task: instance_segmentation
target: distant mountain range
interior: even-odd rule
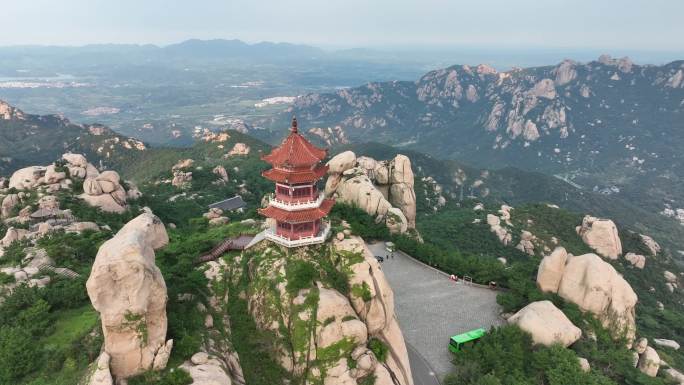
[[[146,149],[145,144],[137,140],[119,135],[103,125],[87,125],[75,124],[60,116],[54,115],[34,115],[28,114],[0,100],[0,175],[9,175],[13,171],[19,168],[39,164],[47,164],[60,158],[62,154],[69,151],[86,154],[91,161],[105,165],[111,163],[118,162]]]
[[[148,65],[168,61],[231,60],[257,61],[269,63],[298,60],[323,59],[333,54],[311,46],[283,43],[264,42],[253,44],[246,43],[240,40],[203,40],[193,39],[167,46],[126,44],[98,44],[82,46],[18,46],[0,47],[0,76],[31,76],[36,74],[32,72],[11,72],[19,69],[32,71],[36,68],[49,67],[53,69],[82,67],[87,68],[94,63],[100,63],[105,60],[110,64],[120,63],[140,65]]]
[[[577,187],[640,199],[651,210],[662,210],[669,206],[684,207],[684,155],[684,61],[676,61],[662,66],[633,64],[628,58],[616,59],[604,56],[585,64],[567,60],[555,66],[536,67],[500,72],[486,65],[473,66],[457,65],[427,73],[416,81],[397,81],[373,83],[332,93],[312,94],[299,97],[290,109],[273,118],[258,123],[269,129],[259,134],[265,138],[292,115],[296,115],[302,125],[328,145],[374,141],[422,152],[441,158],[458,159],[480,167],[493,168],[511,166],[553,174]]]
[[[239,40],[225,40],[221,39],[211,40],[204,40],[192,39],[177,44],[173,44],[160,49],[169,55],[197,55],[205,57],[228,57],[233,56],[247,58],[267,58],[273,60],[288,58],[303,58],[322,57],[328,54],[324,50],[310,46],[285,43],[262,42],[254,44],[249,44]]]

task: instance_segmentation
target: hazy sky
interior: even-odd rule
[[[192,38],[236,38],[251,42],[262,41],[285,41],[332,47],[370,46],[463,45],[499,47],[544,47],[684,51],[684,0],[467,0],[160,0],[0,0],[0,45],[37,44],[79,45],[90,43],[145,43],[166,44]]]

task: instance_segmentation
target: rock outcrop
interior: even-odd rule
[[[44,178],[47,168],[40,166],[33,166],[29,167],[23,168],[14,172],[9,181],[9,189],[14,188],[18,190],[24,190],[31,189],[36,187],[44,182]]]
[[[579,234],[584,242],[601,256],[615,260],[622,254],[622,247],[617,228],[613,221],[608,219],[601,219],[587,215],[583,219],[582,224],[576,228],[577,233]]]
[[[228,157],[236,155],[247,155],[250,153],[251,149],[249,146],[244,143],[236,143],[226,156]]]
[[[492,214],[487,214],[486,220],[488,225],[490,226],[490,231],[494,233],[502,244],[507,245],[511,244],[512,240],[512,236],[511,232],[507,226],[511,226],[510,217],[510,211],[512,207],[506,205],[502,205],[499,211],[499,216]],[[525,241],[521,240],[521,242],[517,247],[525,252],[525,247],[533,253],[534,251],[534,246],[531,241],[533,240],[532,234],[528,232],[529,235]]]
[[[84,180],[83,185],[84,193],[79,197],[92,206],[97,207],[106,212],[121,213],[125,211],[128,194],[121,184],[121,180],[119,174],[114,171],[105,171],[100,174],[88,177]]]
[[[657,339],[653,339],[654,344],[658,346],[663,347],[669,348],[674,350],[678,350],[680,349],[680,345],[677,341],[666,339],[659,339],[655,338]]]
[[[357,157],[352,151],[346,151],[335,156],[328,162],[329,170],[325,189],[326,195],[336,198],[340,201],[357,206],[380,221],[384,221],[392,232],[402,233],[409,229],[415,229],[416,207],[416,198],[414,188],[414,176],[409,158],[403,155],[398,155],[390,161],[380,161],[367,157]]]
[[[664,370],[665,374],[665,377],[669,379],[675,383],[676,384],[680,385],[684,385],[684,374],[677,370],[672,368],[669,368]]]
[[[563,248],[558,248],[550,255],[545,257],[541,262],[537,278],[537,284],[543,291],[557,293],[563,298],[578,305],[582,311],[587,311],[593,314],[602,322],[605,327],[614,332],[616,336],[625,335],[631,344],[634,338],[636,328],[635,323],[635,308],[637,301],[637,296],[627,281],[609,264],[593,253],[569,257]]]
[[[544,257],[540,263],[537,275],[537,284],[540,290],[544,292],[550,292],[557,293],[563,276],[568,255],[564,247],[558,247],[549,255]]]
[[[7,218],[11,216],[12,212],[20,203],[20,199],[18,194],[9,194],[4,197],[1,202],[0,209],[0,219]]]
[[[638,369],[643,373],[648,376],[652,377],[656,377],[659,369],[661,361],[659,356],[655,349],[649,346],[647,346],[644,353],[640,355],[638,363]]]
[[[100,313],[104,338],[104,351],[111,356],[110,368],[112,375],[118,378],[125,378],[153,368],[156,357],[160,352],[168,357],[166,335],[167,324],[166,311],[167,293],[165,283],[160,271],[155,264],[155,250],[168,244],[168,236],[162,222],[150,212],[146,212],[126,224],[115,236],[100,247],[86,285],[89,296],[94,308]]]
[[[214,174],[218,176],[220,181],[227,182],[229,181],[229,176],[226,170],[223,166],[219,165],[212,170]]]
[[[9,187],[21,190],[32,190],[37,189],[49,193],[72,188],[73,179],[83,179],[83,194],[78,196],[89,204],[107,212],[121,213],[126,210],[126,202],[128,197],[136,199],[142,195],[137,188],[127,192],[118,174],[114,171],[105,171],[101,173],[80,154],[67,153],[62,155],[60,160],[48,166],[34,166],[21,169],[15,172],[10,179]],[[9,211],[15,207],[17,203],[14,199],[5,197],[2,208],[3,217],[9,215]]]
[[[114,383],[110,370],[110,362],[111,358],[109,354],[105,352],[102,352],[97,360],[93,365],[93,371],[87,381],[87,385],[113,385]]]
[[[286,251],[265,240],[242,255],[248,259],[247,270],[231,265],[224,269],[229,273],[239,271],[248,275],[250,286],[246,289],[248,308],[258,328],[274,333],[274,358],[286,370],[308,379],[311,383],[357,385],[373,375],[376,384],[391,385],[412,385],[412,379],[406,346],[395,316],[393,294],[377,262],[360,238],[340,232],[341,237],[331,245],[304,247]],[[320,259],[331,257],[339,261],[338,271],[345,274],[351,289],[346,293],[341,291],[327,279],[315,279],[302,288],[294,290],[290,287],[297,266],[307,266],[317,272],[321,268]],[[387,354],[382,363],[369,347],[371,340],[386,347]],[[299,336],[295,341],[291,341],[293,336]]]
[[[390,349],[386,362],[387,368],[377,364],[375,372],[376,378],[380,379],[380,383],[385,383],[382,379],[389,382],[388,374],[399,379],[399,384],[412,384],[412,380],[407,351],[401,330],[397,321],[394,309],[394,294],[377,261],[360,237],[352,236],[341,241],[335,241],[334,246],[338,250],[360,253],[364,258],[363,262],[352,265],[353,274],[350,280],[351,287],[367,287],[370,294],[370,300],[351,295],[351,304],[361,320],[366,324],[368,335],[378,338],[386,344]],[[387,369],[392,372],[387,374]]]
[[[508,318],[508,322],[516,325],[525,331],[531,334],[534,343],[549,346],[557,343],[566,347],[571,345],[581,337],[582,331],[577,327],[550,301],[537,301],[529,304],[520,310],[512,316]]]
[[[183,188],[187,187],[192,180],[192,172],[177,171],[173,171],[173,178],[171,182],[171,183],[174,187]]]
[[[181,170],[190,168],[194,165],[194,161],[195,160],[187,158],[189,159],[182,159],[177,162],[173,167],[172,165],[172,171]]]
[[[657,256],[657,254],[661,251],[661,247],[652,237],[642,234],[640,234],[640,239],[641,237],[642,242],[649,250],[652,256]]]
[[[199,352],[192,356],[191,360],[186,362],[179,367],[188,372],[193,380],[192,385],[232,385],[233,383],[232,379],[224,369],[222,361],[203,352]]]
[[[519,243],[516,247],[519,250],[524,252],[529,255],[534,255],[534,245],[533,241],[537,239],[531,232],[524,230],[521,233],[521,239]]]
[[[637,254],[630,252],[631,253],[627,253],[624,257],[630,264],[639,269],[643,269],[645,267],[646,261],[646,257],[642,255]]]

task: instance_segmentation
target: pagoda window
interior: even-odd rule
[[[312,195],[310,186],[306,186],[308,187],[294,189],[293,193],[293,197],[298,198],[305,197],[309,197]]]
[[[289,196],[290,194],[290,190],[288,187],[280,185],[277,185],[277,194]]]

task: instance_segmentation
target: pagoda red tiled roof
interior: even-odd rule
[[[299,183],[314,182],[322,178],[329,168],[327,165],[320,165],[312,170],[302,170],[288,171],[274,168],[262,172],[262,176],[272,181],[280,183],[297,184]]]
[[[321,161],[326,157],[327,151],[315,146],[308,141],[296,131],[292,131],[284,141],[277,147],[272,150],[270,154],[261,157],[263,160],[273,165],[283,165],[293,167],[303,167],[313,165]]]
[[[273,206],[269,206],[258,210],[260,214],[278,221],[291,223],[306,222],[313,221],[325,217],[330,211],[335,202],[335,199],[324,199],[318,208],[304,209],[306,210],[288,211]]]

